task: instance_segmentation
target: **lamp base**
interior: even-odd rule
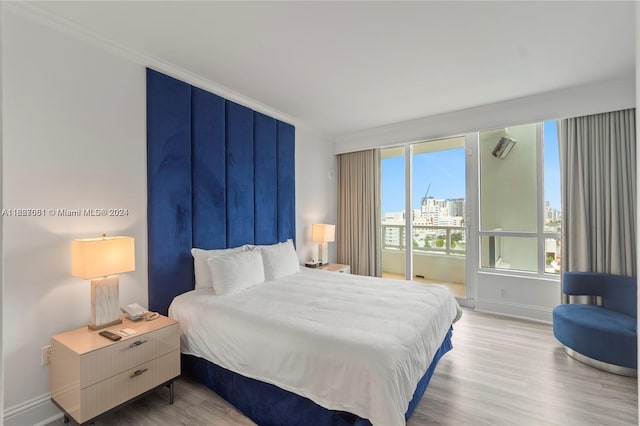
[[[108,277],[91,281],[91,319],[88,327],[92,330],[96,330],[121,323],[119,303],[119,280],[117,276],[112,277]]]
[[[112,322],[99,325],[89,324],[87,326],[89,330],[94,331],[120,324],[123,322],[121,318],[117,320],[113,321]]]
[[[329,263],[328,258],[328,243],[324,242],[323,243],[319,243],[319,254],[318,259],[319,257],[319,262],[321,265],[325,265]]]

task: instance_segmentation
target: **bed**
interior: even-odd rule
[[[235,373],[271,384],[305,397],[328,409],[352,413],[377,425],[391,425],[402,424],[415,389],[461,311],[446,287],[309,270],[302,270],[297,273],[259,284],[235,294],[217,297],[213,290],[195,290],[178,296],[170,306],[169,315],[181,324],[181,350],[185,354],[204,359]]]
[[[223,249],[250,244],[263,247],[289,241],[292,248],[296,238],[295,183],[295,132],[292,126],[150,69],[147,73],[147,169],[148,281],[149,309],[178,318],[182,329],[183,370],[207,385],[260,425],[402,425],[418,403],[441,356],[451,349],[451,325],[460,312],[453,296],[443,287],[304,270],[269,278],[229,297],[224,304],[211,291],[197,286],[198,269],[194,269],[191,248]],[[438,299],[437,315],[422,310]],[[386,362],[398,365],[382,374],[375,374]],[[392,309],[392,300],[400,299],[404,293],[410,298]],[[374,337],[377,329],[386,329],[387,335]],[[323,324],[314,313],[334,322]],[[414,354],[413,358],[403,357],[401,349]],[[379,350],[373,351],[367,342]],[[350,328],[347,324],[363,326]]]

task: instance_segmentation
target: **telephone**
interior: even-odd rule
[[[135,303],[120,308],[124,312],[128,319],[135,321],[139,320],[145,317],[147,310]]]
[[[148,311],[138,304],[134,303],[121,308],[121,311],[125,313],[128,319],[135,321],[143,319],[150,321],[157,319],[160,315],[156,312]]]

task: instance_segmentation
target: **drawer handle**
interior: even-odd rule
[[[144,369],[137,370],[129,377],[132,378],[139,376],[148,371],[148,368],[144,368]]]
[[[129,348],[133,348],[141,345],[147,342],[147,340],[138,340],[129,345]]]

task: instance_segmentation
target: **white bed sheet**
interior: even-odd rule
[[[195,290],[176,297],[169,309],[169,315],[180,322],[182,352],[200,357],[239,374],[269,383],[306,397],[328,409],[346,411],[368,419],[375,425],[405,425],[404,415],[415,389],[452,324],[463,313],[448,289],[442,286],[303,269],[298,273],[258,285],[234,295],[216,296],[210,290]]]

